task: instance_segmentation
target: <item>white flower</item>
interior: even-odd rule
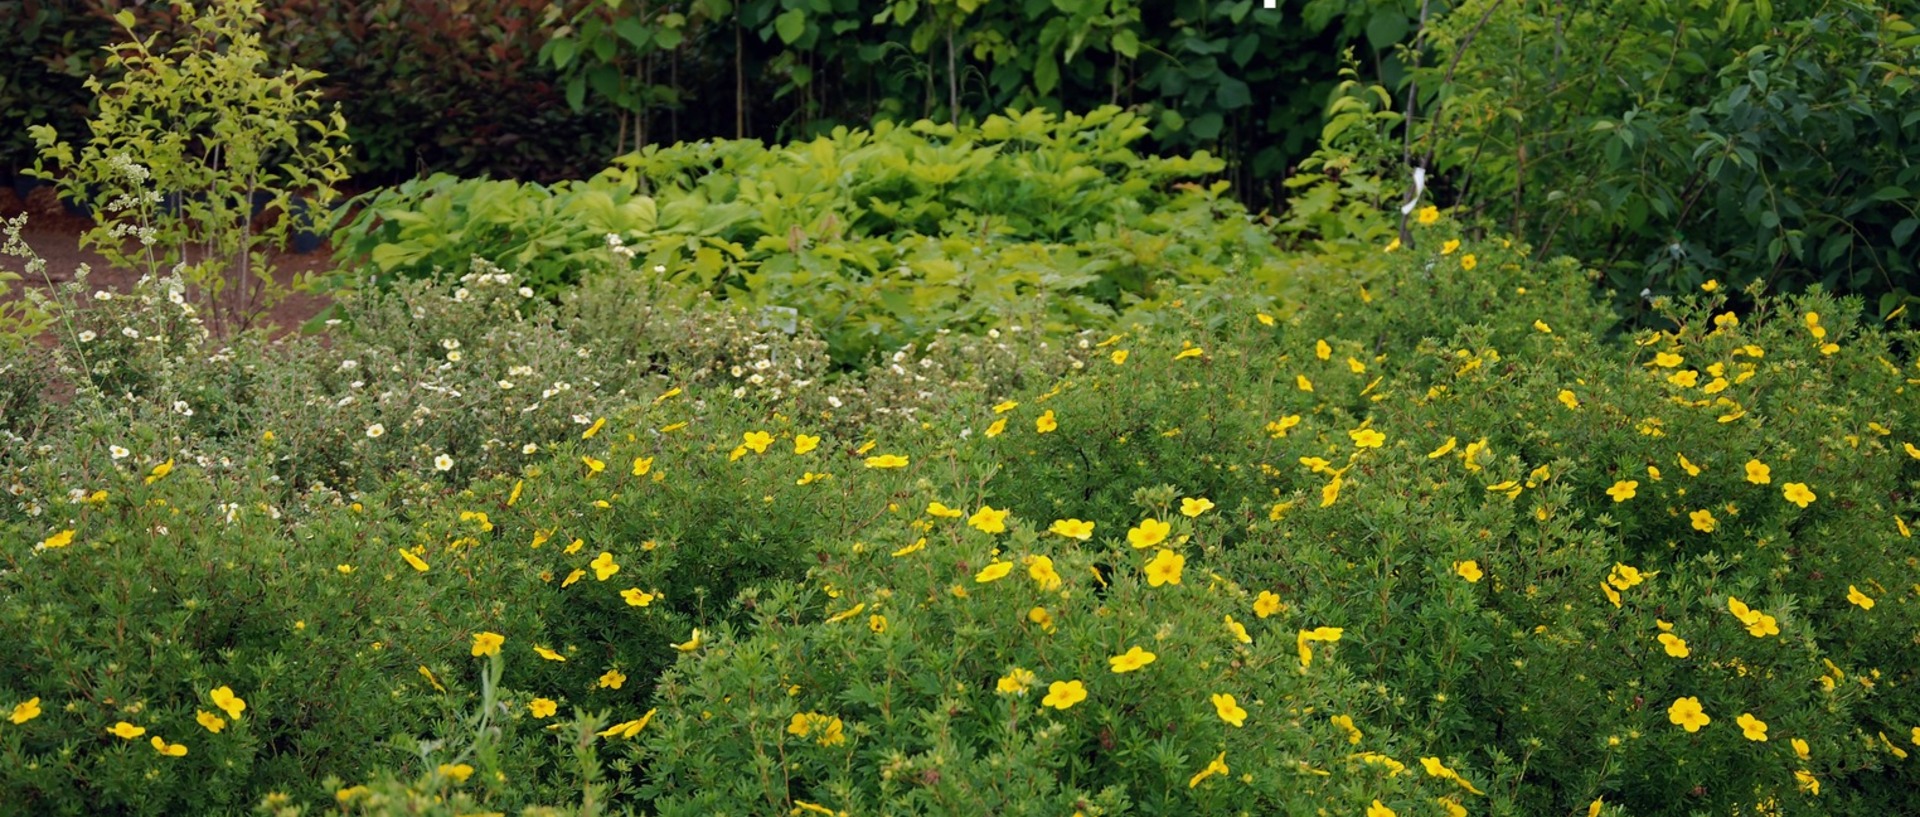
[[[183,401],[175,401],[172,407],[175,412],[184,416],[191,417],[194,413],[187,402]]]
[[[462,353],[457,350],[447,352],[447,360],[450,362],[459,362],[462,358]]]
[[[527,443],[522,448],[523,455],[532,455],[538,452],[539,448],[537,444],[531,443]]]
[[[447,338],[440,341],[442,348],[449,351],[459,349],[461,345],[457,339]]]
[[[110,448],[110,454],[114,460],[119,460],[131,455],[129,450],[117,445],[112,445]]]
[[[523,365],[517,365],[510,368],[508,372],[509,376],[530,376],[534,373],[531,366]]]
[[[78,339],[83,343],[87,343],[92,341],[98,336],[92,330],[84,330],[78,334]]]
[[[371,439],[376,439],[383,435],[385,431],[384,426],[379,423],[375,423],[368,426],[365,431],[366,436]]]
[[[503,379],[498,381],[496,385],[503,390],[510,390],[514,388],[514,382]]]
[[[356,360],[350,359],[341,361],[340,370],[351,370],[357,368],[358,364]]]
[[[453,466],[453,460],[448,454],[442,454],[437,456],[434,462],[436,469],[443,472],[451,470]]]
[[[141,335],[137,329],[130,327],[126,327],[121,330],[121,334],[126,337],[134,339],[138,339]]]
[[[531,298],[535,292],[529,287],[523,287],[518,288],[518,294],[523,298]]]
[[[106,301],[111,300],[113,296],[111,292],[107,290],[98,290],[93,295],[93,299],[101,301]]]
[[[830,396],[827,399],[828,403],[835,408],[840,408],[843,406],[843,402],[836,396]]]
[[[454,294],[454,300],[457,302],[464,302],[468,300],[470,296],[470,292],[467,288],[463,287],[457,289]]]

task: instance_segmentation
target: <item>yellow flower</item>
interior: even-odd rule
[[[1166,539],[1170,531],[1170,524],[1150,517],[1144,520],[1137,526],[1128,531],[1127,540],[1135,549],[1142,549],[1159,544]]]
[[[1379,800],[1375,798],[1367,810],[1365,817],[1397,817],[1397,813],[1391,808],[1386,806]]]
[[[1058,681],[1050,683],[1048,693],[1042,700],[1043,705],[1061,710],[1065,710],[1086,699],[1088,694],[1082,682],[1078,680],[1063,682]]]
[[[757,454],[764,453],[774,440],[773,434],[762,431],[750,431],[742,434],[742,447],[746,448]]]
[[[1453,571],[1469,583],[1477,583],[1484,576],[1483,572],[1475,560],[1466,560],[1453,563]]]
[[[1769,484],[1771,467],[1756,459],[1750,459],[1745,465],[1745,479],[1752,484]]]
[[[1699,371],[1691,369],[1676,372],[1667,378],[1668,381],[1684,388],[1692,388],[1698,384]]]
[[[621,569],[609,552],[604,551],[588,564],[593,571],[597,581],[604,581],[618,573]]]
[[[247,708],[247,703],[241,698],[233,693],[230,687],[224,685],[210,691],[210,698],[213,704],[226,713],[229,718],[236,721],[241,718],[242,714]]]
[[[1559,391],[1557,397],[1558,401],[1568,408],[1577,410],[1580,405],[1576,395],[1570,390],[1563,389]]]
[[[1253,640],[1243,624],[1237,621],[1230,615],[1225,615],[1223,622],[1228,631],[1238,642],[1251,644]]]
[[[1717,279],[1710,279],[1701,285],[1702,291],[1710,293],[1716,291],[1719,286]]]
[[[1383,253],[1391,253],[1396,251],[1402,247],[1401,241],[1398,237],[1394,237],[1383,249]]]
[[[172,470],[174,466],[174,459],[170,459],[153,467],[147,477],[145,477],[145,484],[151,484],[156,481],[167,476]]]
[[[8,719],[10,723],[18,725],[23,724],[38,717],[42,714],[40,697],[33,697],[12,707]]]
[[[159,753],[165,756],[176,757],[185,756],[188,752],[187,747],[182,744],[170,744],[157,735],[150,738],[150,745]]]
[[[1689,476],[1698,476],[1701,470],[1698,466],[1686,458],[1684,454],[1678,454],[1678,461],[1679,463]]]
[[[834,624],[851,619],[858,614],[866,609],[866,604],[863,602],[857,604],[846,610],[828,617],[823,622],[829,624]]]
[[[921,537],[913,543],[892,552],[892,557],[901,557],[924,549],[927,543],[927,537]]]
[[[1855,605],[1864,610],[1871,610],[1875,605],[1875,600],[1858,590],[1855,586],[1850,584],[1848,588],[1847,598],[1850,603]]]
[[[1806,770],[1796,770],[1794,773],[1796,780],[1802,790],[1817,796],[1820,792],[1820,782],[1812,773]]]
[[[1320,507],[1329,507],[1336,503],[1344,483],[1343,477],[1335,476],[1322,490],[1322,499]]]
[[[622,687],[627,679],[626,675],[617,669],[611,669],[598,678],[597,683],[598,687],[618,690]]]
[[[1276,321],[1273,316],[1263,312],[1257,312],[1256,319],[1265,326],[1272,327],[1276,325]]]
[[[1429,776],[1438,777],[1452,781],[1471,793],[1478,795],[1484,794],[1456,772],[1443,764],[1438,757],[1424,757],[1419,760]]]
[[[888,454],[867,457],[864,461],[866,467],[877,469],[890,469],[906,467],[909,463],[909,459],[906,455]]]
[[[604,428],[606,421],[604,417],[596,419],[589,428],[584,431],[581,436],[583,440],[593,438],[598,432]]]
[[[1182,499],[1181,513],[1190,518],[1198,516],[1215,507],[1215,505],[1211,500],[1204,498],[1187,497]]]
[[[543,719],[554,715],[557,711],[557,702],[543,697],[536,697],[529,702],[528,707],[529,714],[536,719]]]
[[[228,721],[219,716],[203,710],[196,710],[196,722],[211,733],[219,734],[228,725]]]
[[[1303,668],[1310,666],[1313,654],[1309,644],[1314,642],[1331,643],[1339,641],[1343,634],[1343,629],[1335,627],[1320,627],[1309,630],[1299,630],[1297,637],[1297,648]]]
[[[1363,741],[1363,735],[1349,715],[1335,715],[1330,717],[1330,723],[1346,732],[1349,743],[1357,745]]]
[[[653,465],[655,458],[651,457],[638,457],[633,462],[631,471],[633,476],[644,476],[650,471]]]
[[[108,733],[126,740],[131,740],[146,734],[146,729],[124,721],[120,721],[106,730]]]
[[[1018,407],[1019,403],[1017,401],[1007,400],[993,406],[992,411],[996,414],[1003,414]]]
[[[1605,492],[1613,498],[1616,503],[1623,502],[1635,496],[1639,482],[1631,480],[1622,480],[1617,482]]]
[[[1810,749],[1809,745],[1805,740],[1798,738],[1793,738],[1790,742],[1797,757],[1801,760],[1810,760]],[[1916,743],[1920,743],[1920,736],[1916,736]]]
[[[997,691],[1002,694],[1023,695],[1037,680],[1036,676],[1030,671],[1014,666],[1007,675],[998,679],[996,687]]]
[[[647,607],[656,599],[655,595],[634,587],[620,592],[621,596],[629,606],[640,607]]]
[[[1222,720],[1236,727],[1243,727],[1247,714],[1246,710],[1238,705],[1233,695],[1222,693],[1211,694],[1210,699],[1214,706],[1217,714]]]
[[[1095,525],[1094,522],[1075,519],[1057,520],[1049,527],[1049,531],[1061,536],[1082,541],[1089,540]]]
[[[586,575],[587,571],[584,569],[574,569],[562,580],[562,587],[565,588],[578,581]]]
[[[1458,443],[1457,437],[1451,436],[1440,446],[1427,454],[1429,459],[1437,459],[1450,453],[1455,449]]]
[[[1418,210],[1416,214],[1416,220],[1419,225],[1431,225],[1435,223],[1439,220],[1440,216],[1439,209],[1435,206],[1426,206]]]
[[[1300,415],[1289,415],[1266,424],[1265,429],[1273,438],[1278,439],[1286,437],[1290,429],[1299,425],[1302,420]]]
[[[588,467],[590,474],[597,474],[601,473],[605,470],[606,464],[604,461],[588,456],[582,456],[581,458],[584,464]]]
[[[72,529],[68,529],[55,533],[38,543],[42,548],[55,549],[69,546],[74,538],[76,531]]]
[[[1816,496],[1805,483],[1788,483],[1783,486],[1783,494],[1786,500],[1793,503],[1803,509],[1816,500]]]
[[[1264,619],[1278,612],[1282,606],[1280,598],[1270,591],[1262,591],[1256,598],[1253,608],[1258,617]]]
[[[802,455],[810,452],[818,446],[822,438],[818,436],[803,434],[796,434],[794,441],[794,453],[797,455]]]
[[[1174,356],[1174,360],[1178,360],[1198,357],[1204,354],[1202,347],[1190,347],[1184,349]]]
[[[1684,363],[1684,359],[1681,355],[1664,352],[1656,354],[1653,362],[1655,366],[1663,368],[1675,368]]]
[[[471,655],[475,657],[481,657],[497,655],[501,646],[505,641],[504,636],[496,633],[483,631],[474,634]]]
[[[1111,671],[1117,674],[1136,671],[1157,660],[1156,654],[1143,650],[1137,646],[1133,646],[1127,652],[1109,659]]]
[[[446,689],[438,680],[434,675],[431,670],[424,665],[420,665],[417,669],[418,673],[424,678],[438,691],[442,693],[447,693]],[[376,641],[375,646],[376,649],[380,648],[380,643]]]
[[[1441,255],[1449,255],[1457,250],[1462,245],[1459,239],[1451,239],[1443,242],[1440,252]]]
[[[1736,720],[1737,725],[1741,728],[1744,737],[1749,740],[1759,742],[1765,742],[1769,739],[1767,733],[1768,725],[1754,716],[1750,713],[1742,713]]]
[[[1476,268],[1477,264],[1477,259],[1473,254],[1469,253],[1464,255],[1460,260],[1461,269],[1465,271],[1470,271]],[[1536,326],[1544,325],[1536,321]]]
[[[1110,358],[1113,364],[1118,365],[1123,365],[1129,356],[1129,351],[1124,349],[1118,349],[1111,353]]]
[[[1677,658],[1687,658],[1690,654],[1689,647],[1684,640],[1670,633],[1662,632],[1657,637],[1658,641],[1662,644],[1667,655]]]
[[[429,568],[429,564],[408,550],[399,548],[398,552],[409,565],[418,572],[426,572]]]
[[[1384,434],[1376,430],[1368,428],[1349,430],[1349,435],[1356,448],[1364,449],[1381,447],[1385,438]]]
[[[1621,605],[1621,598],[1618,592],[1611,586],[1607,582],[1603,581],[1600,586],[1607,599],[1618,609]]]
[[[1229,774],[1231,770],[1224,761],[1224,750],[1212,760],[1207,766],[1190,778],[1189,783],[1189,788],[1197,787],[1201,782],[1212,776]]]
[[[1056,625],[1050,613],[1043,607],[1035,606],[1028,611],[1027,620],[1040,627],[1044,632],[1051,633],[1056,630]]]
[[[1036,419],[1036,429],[1037,433],[1045,434],[1053,431],[1057,429],[1057,420],[1054,411],[1049,409]]]
[[[678,651],[684,653],[690,653],[698,650],[704,643],[701,631],[697,628],[692,630],[689,640],[684,642],[671,644]]]
[[[1007,530],[1005,521],[1011,512],[1007,509],[994,509],[984,504],[980,509],[973,513],[966,522],[969,526],[986,533],[993,534],[1003,533]]]
[[[440,764],[437,768],[437,773],[453,780],[457,783],[465,783],[471,776],[475,770],[470,764],[460,763],[462,764]]]
[[[1037,555],[1030,558],[1027,564],[1029,575],[1039,586],[1042,591],[1050,592],[1059,589],[1062,585],[1062,579],[1055,570],[1051,558],[1043,555]]]
[[[958,518],[965,515],[963,511],[946,506],[939,502],[935,501],[929,503],[926,512],[930,516],[950,518]]]
[[[1002,579],[1010,573],[1013,567],[1012,561],[994,561],[981,569],[974,578],[974,582],[983,584],[993,582]]]
[[[565,656],[549,648],[535,644],[532,648],[538,656],[545,660],[559,662],[566,662]]]
[[[1174,551],[1162,548],[1146,566],[1145,570],[1150,586],[1157,587],[1167,584],[1179,584],[1185,561],[1184,557]]]
[[[1312,382],[1303,374],[1296,376],[1296,386],[1300,391],[1309,392],[1313,392],[1314,388]]]
[[[877,634],[886,632],[888,624],[887,620],[884,615],[875,614],[870,616],[868,624],[870,631]]]
[[[1717,521],[1709,510],[1701,509],[1690,513],[1689,517],[1693,528],[1702,532],[1712,533],[1717,527]]]
[[[1696,732],[1710,723],[1711,718],[1704,713],[1701,703],[1697,697],[1680,697],[1672,704],[1668,711],[1670,721],[1689,732]]]

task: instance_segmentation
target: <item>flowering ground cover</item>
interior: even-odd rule
[[[1876,328],[1852,301],[1707,288],[1659,302],[1653,327],[1622,327],[1577,262],[1535,263],[1505,240],[1469,237],[1430,212],[1373,272],[1303,258],[1283,286],[1228,279],[1194,283],[1120,327],[947,332],[847,370],[803,321],[791,333],[707,298],[656,300],[644,272],[596,278],[551,303],[484,262],[456,281],[418,281],[344,298],[338,323],[323,337],[210,336],[167,278],[64,314],[59,346],[0,365],[0,489],[0,814],[272,814],[1888,814],[1910,807],[1920,740],[1914,478],[1920,466],[1912,334]],[[72,387],[71,401],[35,400],[53,379]],[[62,297],[93,297],[82,277]]]

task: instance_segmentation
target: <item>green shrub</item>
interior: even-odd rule
[[[835,361],[845,365],[933,337],[939,329],[980,330],[1007,320],[1057,331],[1110,322],[1115,315],[1168,298],[1173,284],[1248,276],[1277,281],[1270,238],[1220,192],[1181,181],[1220,169],[1211,157],[1160,159],[1138,156],[1129,147],[1148,130],[1138,116],[1109,107],[1083,117],[1056,118],[1040,112],[991,118],[977,127],[878,125],[873,132],[841,130],[807,143],[772,149],[747,141],[646,148],[588,182],[547,187],[441,177],[377,194],[338,237],[342,260],[366,259],[382,274],[415,279],[462,268],[475,255],[509,266],[548,296],[605,268],[645,279],[660,297],[684,303],[703,292],[774,312],[793,311],[820,330]]]
[[[1422,117],[1411,138],[1416,154],[1432,157],[1445,197],[1534,242],[1542,255],[1570,253],[1599,267],[1635,318],[1644,313],[1638,293],[1676,294],[1714,277],[1737,288],[1758,279],[1774,290],[1800,290],[1817,283],[1831,291],[1863,294],[1885,316],[1913,299],[1920,174],[1909,161],[1920,141],[1920,119],[1911,114],[1917,86],[1912,66],[1920,43],[1912,22],[1883,4],[1851,1],[1656,5],[1585,3],[1563,8],[1534,4],[1464,3],[1427,31],[1436,53],[1409,78],[1418,85]]]

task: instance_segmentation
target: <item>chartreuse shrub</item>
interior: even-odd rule
[[[1011,321],[1054,330],[1112,323],[1120,314],[1169,299],[1180,284],[1252,277],[1277,286],[1281,278],[1271,239],[1238,204],[1222,198],[1224,183],[1205,188],[1192,181],[1221,168],[1212,156],[1148,158],[1130,148],[1149,130],[1139,116],[1110,106],[1085,115],[1055,116],[1039,111],[991,117],[976,126],[882,124],[773,148],[750,140],[646,147],[591,180],[554,186],[437,177],[379,192],[336,237],[342,259],[363,259],[383,276],[417,278],[465,268],[473,255],[489,258],[530,279],[538,294],[552,295],[604,269],[646,280],[660,297],[685,304],[701,292],[811,321],[842,365],[932,338],[939,330],[978,331]]]

